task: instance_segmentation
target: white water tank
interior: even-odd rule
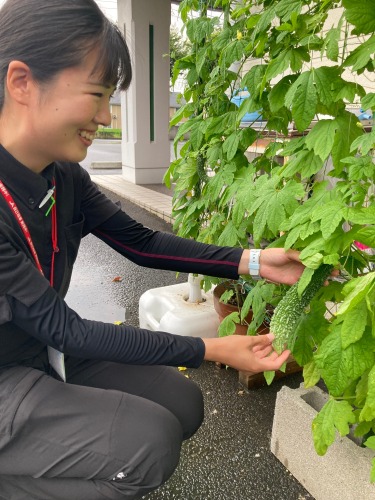
[[[219,324],[218,316],[213,305],[213,296],[211,291],[207,293],[203,293],[200,288],[201,276],[196,277],[189,274],[189,281],[185,283],[151,289],[147,291],[140,297],[139,306],[139,321],[140,327],[154,331],[163,331],[180,335],[198,337],[217,337],[217,332]]]

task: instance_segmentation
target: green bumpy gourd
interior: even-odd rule
[[[203,155],[202,154],[198,154],[197,159],[197,172],[199,177],[202,182],[207,182],[208,178],[207,174],[206,173],[206,168],[205,170],[206,164],[205,166],[206,161]]]
[[[302,315],[305,309],[322,286],[332,271],[332,266],[327,264],[322,264],[314,273],[310,282],[300,296],[298,293],[298,282],[292,286],[281,300],[275,309],[270,324],[270,330],[275,336],[273,343],[274,350],[279,354],[287,348],[292,349],[294,345],[297,328]]]

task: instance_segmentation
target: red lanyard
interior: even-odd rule
[[[29,230],[28,227],[13,198],[1,180],[0,181],[0,192],[4,198],[14,215],[25,237],[35,262],[38,269],[44,277],[43,270]],[[50,279],[50,285],[53,286],[54,282],[54,277],[55,255],[59,250],[57,244],[57,219],[55,198],[56,194],[54,194],[54,202],[51,210],[52,214],[52,229],[51,233],[52,245],[53,250],[52,255]],[[55,181],[53,178],[53,185],[55,188]]]

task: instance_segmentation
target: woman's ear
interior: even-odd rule
[[[35,84],[31,70],[27,64],[17,60],[15,61],[11,61],[8,67],[6,82],[6,86],[7,92],[10,98],[23,105],[27,105],[30,99],[33,88],[35,88]]]

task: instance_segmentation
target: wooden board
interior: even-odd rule
[[[255,373],[239,371],[239,383],[248,389],[252,389],[266,385],[267,383],[264,377],[263,373],[253,374]],[[282,378],[294,373],[301,372],[302,369],[297,363],[294,359],[290,359],[287,363],[285,372],[276,371],[274,380],[277,379]]]

